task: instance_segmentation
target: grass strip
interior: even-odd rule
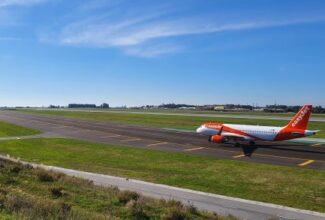
[[[40,133],[39,131],[32,129],[23,127],[8,123],[0,121],[0,137],[9,137],[24,136],[35,135]]]
[[[37,168],[37,170],[29,166],[11,162],[0,160],[0,219],[7,219],[74,219],[78,220],[87,219],[171,219],[213,219],[230,220],[236,218],[230,217],[223,217],[216,214],[198,211],[195,207],[189,206],[185,206],[178,202],[152,199],[140,195],[134,192],[126,191],[120,191],[116,188],[109,188],[99,187],[86,180],[67,176],[62,174]]]
[[[325,212],[325,172],[316,170],[290,167],[269,165],[217,159],[201,156],[189,155],[181,153],[172,153],[129,148],[64,139],[35,139],[29,140],[6,141],[0,144],[0,153],[12,155],[33,162],[98,173],[140,179],[147,181],[219,194],[272,203],[303,209]]]
[[[186,129],[195,130],[199,126],[204,123],[209,122],[230,123],[237,124],[260,125],[269,126],[285,126],[288,122],[281,120],[248,119],[226,118],[216,118],[197,116],[186,116],[164,115],[137,114],[127,113],[94,112],[70,111],[66,111],[58,110],[60,111],[50,110],[20,110],[28,113],[61,116],[69,118],[73,118],[86,120],[105,121],[120,123],[140,125],[150,126],[163,128]],[[309,129],[314,130],[322,130],[316,135],[312,138],[325,138],[325,122],[309,122]]]

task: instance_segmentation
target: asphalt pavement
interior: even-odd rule
[[[254,163],[262,163],[325,170],[325,145],[321,143],[317,143],[313,142],[308,144],[285,142],[269,142],[257,143],[257,149],[254,150],[251,157],[247,157],[243,155],[242,148],[233,146],[232,144],[217,144],[209,143],[205,137],[192,133],[140,126],[73,119],[56,116],[37,115],[12,111],[0,111],[0,120],[40,130],[43,134],[34,136],[6,138],[2,140],[12,140],[22,138],[48,138],[57,137],[70,138],[101,143],[118,145],[124,147],[128,147],[199,155],[203,155],[211,157],[235,160],[242,160]],[[263,220],[270,219],[294,219],[305,220],[309,219],[318,220],[325,219],[325,214],[276,205],[229,197],[173,187],[141,181],[86,172],[67,169],[59,167],[42,166],[43,168],[50,169],[70,175],[92,180],[95,184],[105,186],[116,186],[123,190],[130,190],[138,192],[146,196],[168,199],[175,199],[181,201],[185,204],[194,205],[200,209],[217,212],[222,215],[226,215],[230,214],[241,219]],[[41,165],[32,164],[36,167]]]
[[[209,143],[206,137],[193,133],[174,131],[150,127],[94,121],[66,118],[59,116],[38,115],[12,111],[0,111],[0,120],[5,121],[23,126],[41,130],[49,136],[70,138],[108,144],[112,144],[121,146],[155,150],[173,152],[178,152],[234,160],[242,160],[251,162],[300,167],[325,170],[325,144],[321,143],[267,142],[257,142],[256,148],[251,148],[245,145],[243,150],[252,152],[250,157],[244,156],[242,147],[236,147],[232,144],[221,144]]]

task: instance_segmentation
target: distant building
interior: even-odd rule
[[[235,109],[231,109],[231,111],[241,111],[239,112],[247,111],[251,111],[251,109],[243,108],[233,108]]]
[[[194,109],[195,107],[194,105],[180,104],[170,103],[168,104],[162,104],[158,106],[158,108],[163,109],[179,109],[183,107],[189,108],[193,107]]]
[[[107,108],[108,109],[109,108],[109,104],[105,103],[101,104],[100,108]]]
[[[265,111],[265,108],[254,108],[253,111],[261,112]]]
[[[196,110],[196,107],[188,107],[182,106],[184,107],[180,107],[177,109],[186,110]]]
[[[210,111],[214,110],[215,105],[203,105],[205,106],[201,106],[197,107],[197,110],[200,110],[208,111],[212,110]]]
[[[57,105],[59,106],[51,105],[47,108],[55,109],[56,108],[61,108],[61,106]]]
[[[265,109],[263,110],[266,112],[282,113],[289,112],[287,111],[292,110],[287,107],[289,106],[283,105],[278,105],[274,104],[276,105],[267,105]],[[298,106],[295,108],[299,110],[301,108]]]
[[[95,108],[98,107],[94,104],[70,104],[69,103],[68,108]]]
[[[283,113],[287,112],[287,110],[282,108],[265,108],[264,111],[266,112],[279,113]]]
[[[217,111],[225,111],[226,109],[225,105],[218,105],[214,107],[214,110]]]

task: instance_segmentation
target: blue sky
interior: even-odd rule
[[[325,2],[321,0],[302,1],[298,0],[156,0],[68,0],[0,0],[0,106],[31,105],[29,106],[65,105],[72,102],[83,103],[97,103],[107,102],[114,106],[170,103],[207,104],[213,103],[268,104],[301,104],[308,103],[325,106]]]

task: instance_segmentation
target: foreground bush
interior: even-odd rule
[[[180,220],[187,219],[223,219],[216,215],[199,211],[194,208],[183,206],[180,202],[172,201],[158,200],[144,197],[137,193],[129,191],[121,191],[116,188],[107,188],[94,186],[90,181],[68,176],[50,171],[39,169],[34,169],[30,167],[6,161],[0,160],[0,219],[62,219],[76,220],[83,219],[142,219],[140,220],[153,219]]]
[[[60,174],[55,173],[55,172],[39,169],[37,169],[36,174],[39,180],[45,182],[51,182],[55,181],[60,178]]]
[[[122,202],[120,203],[125,204],[132,200],[135,201],[139,199],[140,195],[138,193],[129,191],[123,191],[119,193],[118,194],[118,198],[119,202]]]

